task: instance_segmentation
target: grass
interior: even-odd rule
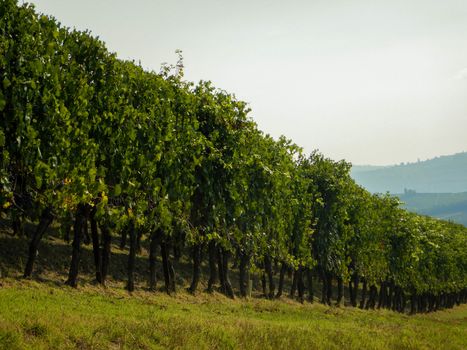
[[[181,288],[188,285],[191,267],[187,260],[176,263],[179,292],[173,297],[160,291],[153,293],[146,289],[147,258],[145,252],[137,259],[137,291],[131,294],[124,290],[126,252],[112,246],[110,280],[107,288],[92,284],[93,275],[92,256],[89,246],[83,247],[79,288],[64,287],[71,248],[55,234],[47,236],[41,244],[33,278],[29,280],[21,279],[27,248],[27,239],[13,237],[0,228],[0,349],[163,349],[168,348],[191,349],[467,349],[467,305],[434,313],[411,316],[384,310],[368,311],[347,307],[330,307],[314,303],[301,304],[288,298],[272,301],[256,297],[248,300],[237,299],[231,300],[218,293],[209,294],[202,292],[192,296]],[[235,286],[237,277],[234,270],[231,278]]]
[[[271,301],[262,299],[230,300],[217,293],[210,295],[203,293],[194,296],[181,292],[172,297],[164,294],[139,291],[130,295],[120,288],[106,288],[90,285],[76,289],[57,285],[53,283],[6,278],[1,281],[0,296],[0,349],[44,349],[48,348],[65,349],[71,348],[88,349],[148,349],[171,348],[196,349],[467,349],[467,305],[435,313],[412,316],[394,313],[386,310],[366,311],[350,308],[336,308],[313,304],[302,304],[289,300]]]

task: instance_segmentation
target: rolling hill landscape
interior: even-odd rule
[[[448,220],[467,225],[467,152],[463,152],[452,155],[437,157],[429,160],[390,166],[353,166],[351,174],[357,183],[374,193],[383,193],[388,192],[399,197],[407,209],[422,214]]]
[[[0,5],[0,269],[0,350],[31,349],[279,349],[467,349],[467,152],[421,162],[384,167],[354,166],[345,160],[335,161],[316,149],[310,152],[287,136],[276,136],[262,130],[247,103],[208,80],[185,80],[182,50],[176,50],[177,64],[163,64],[159,73],[125,57],[124,50],[113,51],[90,30],[73,29],[73,21],[65,20],[66,28],[56,18],[37,11],[34,5],[16,0],[1,0]],[[390,130],[354,121],[355,132],[342,124],[346,135],[356,135],[356,141],[365,140],[372,154],[361,155],[365,162],[389,162],[365,136],[365,126],[377,137],[390,136],[381,147],[392,157],[410,157],[403,141],[398,154]],[[120,15],[105,5],[105,12],[98,15],[95,2],[83,16],[123,24],[133,6],[126,5]],[[157,13],[183,26],[184,20],[164,2],[151,9],[148,1],[143,11],[150,14],[146,24],[158,23]],[[208,39],[194,30],[205,21],[192,11],[211,7],[197,5],[187,12],[197,23],[183,27],[211,46]],[[312,122],[314,128],[341,149],[347,148],[344,139]],[[343,77],[363,98],[361,104],[371,104],[366,95],[367,82],[354,87],[355,78]],[[209,14],[208,33],[218,27],[215,21],[230,17],[223,7],[221,12]],[[299,89],[296,83],[304,80],[301,73],[293,85],[280,84],[293,92],[311,96],[308,87]],[[171,32],[167,25],[160,28],[161,37],[151,36],[151,46]],[[251,19],[255,22],[268,9],[260,2]],[[462,125],[442,121],[459,131],[458,142],[465,142]],[[354,101],[349,90],[343,112],[350,114]],[[130,40],[144,42],[144,30],[134,30]],[[401,102],[399,106],[404,124],[411,109]],[[329,84],[328,99],[335,105],[335,84]],[[194,43],[207,63],[206,44]],[[275,109],[279,99],[267,92],[268,103]],[[338,21],[323,20],[319,34]],[[323,148],[304,125],[305,136]],[[430,142],[435,154],[442,153],[439,143]],[[242,71],[235,62],[223,71]],[[339,123],[340,112],[333,120],[334,130]],[[242,28],[243,17],[232,28]],[[230,45],[239,52],[246,46]],[[350,158],[359,153],[348,148]],[[180,42],[169,35],[171,45]],[[404,73],[400,84],[407,85]],[[317,6],[307,8],[312,15]],[[388,109],[381,103],[377,111]]]

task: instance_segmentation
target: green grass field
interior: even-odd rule
[[[27,281],[10,278],[1,279],[0,298],[0,349],[78,348],[83,349],[148,349],[169,348],[204,349],[467,349],[467,305],[430,314],[412,316],[394,313],[386,310],[366,311],[346,307],[338,308],[328,307],[317,304],[302,304],[288,300],[270,301],[262,299],[240,300],[230,300],[217,293],[210,295],[203,293],[194,296],[181,292],[172,297],[164,294],[139,291],[130,295],[119,287],[105,288],[89,285],[75,289],[48,282]]]
[[[467,305],[440,312],[411,316],[385,310],[365,311],[349,307],[328,307],[315,302],[302,304],[286,297],[273,301],[263,299],[259,290],[254,293],[255,297],[249,300],[231,300],[218,293],[208,294],[202,291],[193,296],[183,290],[190,282],[191,265],[187,260],[176,263],[179,292],[173,297],[162,292],[162,282],[157,293],[147,291],[146,274],[137,274],[137,291],[131,294],[124,290],[126,271],[127,252],[112,246],[110,278],[107,289],[93,284],[93,267],[90,246],[83,246],[79,288],[64,287],[71,248],[53,232],[44,239],[40,246],[33,280],[21,279],[27,248],[27,239],[12,237],[0,229],[0,349],[65,349],[69,348],[88,349],[147,349],[170,348],[199,349],[451,349],[467,349]],[[143,253],[137,259],[137,270],[144,272],[147,268],[147,255],[143,244]],[[237,285],[237,277],[233,270],[231,282]],[[201,282],[200,291],[206,286]],[[208,272],[204,269],[204,280]]]

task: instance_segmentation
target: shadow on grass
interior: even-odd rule
[[[60,234],[56,227],[52,227],[40,243],[33,271],[32,279],[61,286],[67,279],[72,250],[71,244],[60,238]],[[21,278],[27,260],[29,237],[13,237],[9,231],[5,229],[5,222],[0,229],[0,277],[6,277]],[[108,284],[123,287],[126,281],[127,277],[128,250],[118,249],[119,238],[113,237],[112,248],[109,267]],[[95,270],[91,243],[87,245],[83,244],[82,246],[78,280],[81,285],[94,282]],[[148,242],[143,239],[141,243],[142,253],[136,256],[135,277],[135,284],[137,289],[147,289],[147,283],[149,275],[148,249]],[[191,281],[192,269],[190,249],[185,249],[179,261],[173,261],[178,289],[187,288]],[[203,258],[201,278],[198,290],[202,291],[206,289],[209,276],[209,270],[207,264],[207,253]],[[262,297],[261,277],[257,274],[252,274],[253,286],[252,296],[257,297]],[[160,255],[158,251],[158,264],[157,269],[158,289],[163,292],[164,286]],[[230,274],[231,283],[235,291],[238,292],[238,270],[233,268]],[[282,298],[287,297],[290,290],[291,277],[287,275]],[[321,284],[317,282],[315,277],[314,282],[315,302],[320,295]],[[348,305],[348,291],[345,287],[345,301]],[[276,292],[278,284],[278,272],[275,276]],[[33,228],[31,224],[30,227],[26,227],[26,232],[32,232]],[[332,293],[336,296],[336,289]]]
[[[61,284],[66,280],[71,259],[72,248],[71,245],[53,235],[47,235],[41,242],[39,246],[33,272],[33,278],[40,281],[54,282]],[[0,269],[2,277],[8,277],[21,278],[27,260],[29,240],[27,237],[13,237],[4,231],[0,233]],[[119,249],[113,244],[110,260],[109,273],[109,279],[115,281],[126,281],[127,259],[127,251]],[[80,273],[79,278],[81,282],[93,282],[95,271],[92,249],[92,245],[82,245],[79,271]],[[135,279],[139,285],[143,288],[149,273],[148,260],[143,247],[144,254],[136,257],[135,275]],[[189,276],[184,272],[191,270],[188,263],[179,262],[174,264],[178,270],[177,283],[184,283]],[[157,276],[159,280],[162,276],[161,271],[157,271]]]

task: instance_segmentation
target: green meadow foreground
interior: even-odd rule
[[[31,280],[21,278],[28,241],[3,234],[0,228],[0,349],[100,349],[154,349],[171,348],[194,349],[422,349],[467,349],[467,304],[452,309],[426,314],[408,315],[385,310],[362,310],[350,307],[327,307],[318,302],[301,304],[285,296],[278,300],[271,301],[260,297],[261,292],[256,289],[253,298],[246,300],[238,297],[232,300],[219,293],[210,294],[200,291],[193,296],[184,290],[189,284],[191,265],[186,261],[175,262],[179,284],[178,292],[173,296],[166,295],[161,280],[157,293],[149,292],[144,274],[137,275],[136,292],[128,293],[125,289],[126,252],[113,245],[110,277],[107,288],[93,284],[92,250],[90,246],[84,246],[81,255],[80,276],[78,288],[65,287],[67,261],[70,247],[52,231],[43,241],[37,257],[36,273]],[[137,261],[138,271],[144,271],[147,263],[147,247],[143,241],[143,250]],[[232,275],[233,284],[238,285],[237,270]],[[320,285],[315,285],[316,291],[320,290]],[[209,271],[203,270],[205,276]]]
[[[206,349],[359,349],[467,349],[467,305],[462,305],[449,310],[412,316],[384,310],[368,311],[345,307],[340,308],[328,307],[317,304],[301,304],[285,298],[279,302],[260,299],[242,300],[230,300],[219,294],[198,293],[195,297],[180,291],[176,296],[140,291],[130,294],[117,286],[105,288],[88,285],[74,289],[51,282],[41,282],[6,278],[0,281],[0,349],[29,349],[52,348],[106,349],[110,348],[147,349],[169,348]]]

